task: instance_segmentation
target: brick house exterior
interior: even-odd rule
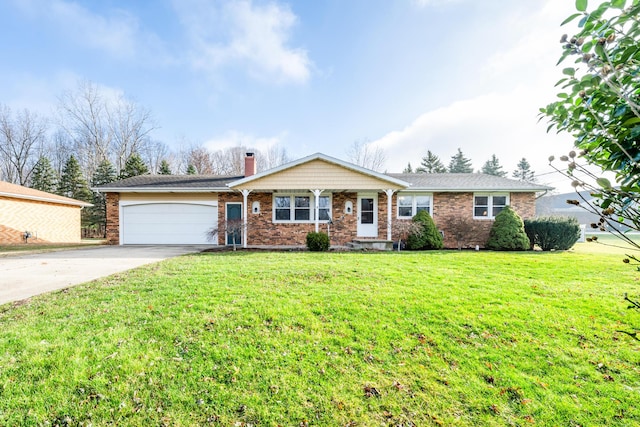
[[[299,246],[305,244],[307,232],[318,231],[329,232],[331,245],[344,245],[356,239],[398,240],[399,224],[409,221],[418,210],[427,209],[443,234],[445,248],[485,246],[495,214],[508,203],[522,218],[534,217],[536,193],[550,190],[544,186],[481,174],[382,174],[321,154],[316,154],[270,170],[241,177],[181,176],[150,175],[131,178],[98,188],[107,195],[107,239],[110,244],[145,243],[144,237],[137,241],[121,228],[131,215],[131,205],[150,205],[150,221],[159,221],[157,233],[167,232],[167,242],[179,243],[179,238],[168,236],[174,224],[182,221],[182,211],[186,216],[199,204],[208,203],[212,208],[209,229],[218,231],[217,240],[209,243],[223,245],[228,243],[225,227],[235,219],[242,222],[242,246]],[[173,203],[181,206],[179,213],[163,216],[159,213]],[[245,160],[245,170],[255,172],[255,158],[249,155]],[[137,225],[145,228],[145,218]],[[208,228],[203,223],[201,234]],[[129,230],[137,226],[131,222]],[[157,206],[157,215],[152,206]]]
[[[91,204],[13,184],[0,181],[0,244],[11,244],[24,243],[24,234],[27,230],[31,235],[30,241],[34,241],[46,243],[76,243],[81,241],[81,208],[91,206]]]

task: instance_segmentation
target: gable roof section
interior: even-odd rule
[[[143,175],[125,179],[111,183],[96,187],[95,190],[102,192],[146,192],[150,193],[159,192],[210,192],[229,191],[227,184],[243,177],[239,176],[196,175],[195,175]]]
[[[480,192],[484,191],[489,192],[501,191],[516,192],[532,192],[549,191],[553,187],[490,175],[478,173],[472,173],[468,174],[460,173],[439,173],[435,174],[423,173],[415,174],[388,174],[389,176],[406,181],[411,184],[410,190],[418,191],[443,192]]]
[[[9,198],[26,200],[44,202],[66,205],[81,207],[90,207],[92,204],[82,201],[30,188],[10,183],[4,181],[0,181],[0,197],[5,197]]]
[[[410,185],[403,180],[367,169],[320,153],[314,154],[286,164],[230,183],[229,187],[233,189],[270,190],[308,190],[313,188],[332,190],[354,190],[403,189]]]

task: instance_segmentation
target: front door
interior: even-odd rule
[[[226,245],[234,245],[234,240],[236,245],[242,244],[242,229],[243,225],[242,218],[242,203],[226,203],[226,225],[225,229],[226,233]]]
[[[358,217],[357,230],[357,237],[367,237],[378,238],[378,217],[377,213],[378,209],[378,198],[377,194],[358,194],[358,209],[357,213]]]

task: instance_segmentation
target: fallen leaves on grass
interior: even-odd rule
[[[380,398],[381,394],[377,388],[373,386],[368,385],[364,385],[363,389],[365,396],[365,397],[369,398],[373,397]]]

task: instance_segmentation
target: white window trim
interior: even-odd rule
[[[473,209],[472,213],[474,219],[491,220],[495,219],[495,215],[493,213],[493,197],[505,197],[505,206],[508,206],[510,203],[510,193],[494,192],[496,193],[473,193]],[[487,205],[488,212],[487,216],[475,216],[476,206],[476,197],[488,197],[488,207]]]
[[[272,223],[285,224],[297,223],[304,224],[315,223],[315,196],[311,193],[273,193],[272,200]],[[295,197],[309,197],[310,201],[310,220],[295,220]],[[288,220],[280,220],[276,219],[276,207],[275,198],[278,197],[289,197],[290,199],[290,219]],[[326,194],[321,194],[320,197],[329,197],[329,220],[319,220],[318,223],[328,223],[332,217],[332,196],[331,192]],[[326,209],[321,207],[320,209]]]
[[[400,192],[397,194],[396,205],[396,219],[411,219],[415,216],[417,212],[416,197],[420,197],[424,196],[429,197],[430,201],[428,213],[432,216],[433,208],[433,193],[414,193]],[[411,205],[412,212],[411,216],[400,216],[400,209],[399,198],[405,196],[412,196],[412,207]]]

